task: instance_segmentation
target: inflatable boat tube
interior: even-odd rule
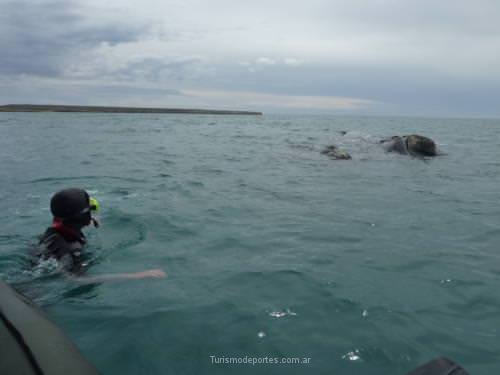
[[[406,375],[469,375],[461,366],[448,359],[444,357],[439,357],[415,369]]]
[[[99,375],[94,366],[87,361],[76,347],[63,332],[60,328],[50,321],[42,311],[26,298],[12,289],[9,285],[0,280],[0,374],[11,375]]]

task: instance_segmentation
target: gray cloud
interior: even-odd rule
[[[173,80],[179,82],[189,78],[194,78],[194,72],[199,65],[202,64],[202,60],[195,58],[186,58],[170,61],[159,58],[153,58],[149,58],[137,59],[126,62],[124,66],[104,72],[108,78],[123,81],[138,80],[136,79],[152,82],[159,82],[169,80]],[[99,74],[94,77],[99,77]]]
[[[133,26],[117,23],[105,23],[101,20],[89,18],[83,14],[89,13],[76,3],[71,1],[56,0],[47,2],[35,2],[21,1],[9,2],[1,4],[0,21],[0,48],[3,52],[0,56],[0,74],[29,74],[45,76],[56,76],[62,74],[64,65],[75,54],[81,53],[82,50],[90,49],[104,43],[112,45],[138,40],[148,32],[148,28],[144,26]]]
[[[444,75],[439,72],[426,69],[409,69],[400,66],[328,65],[287,66],[282,65],[270,65],[259,71],[250,71],[240,66],[220,66],[215,76],[206,79],[203,83],[207,89],[261,92],[268,94],[299,96],[303,95],[325,97],[342,97],[359,98],[376,102],[378,108],[370,107],[376,112],[447,115],[454,114],[496,116],[500,115],[500,109],[494,104],[500,100],[500,90],[499,79],[481,80]]]
[[[140,105],[147,106],[151,105],[164,106],[174,99],[184,97],[183,93],[174,89],[150,87],[138,87],[133,85],[115,84],[104,84],[98,81],[67,81],[61,82],[56,78],[19,77],[15,79],[0,79],[0,87],[5,88],[0,91],[0,102],[4,103],[65,104],[100,105],[106,104],[115,105]]]
[[[469,35],[500,35],[500,25],[497,20],[500,12],[500,3],[495,0],[481,0],[474,2],[467,0],[444,0],[440,1],[430,0],[411,1],[407,0],[352,0],[348,2],[333,1],[327,2],[319,2],[317,18],[325,22],[335,19],[337,25],[350,31],[387,32],[412,32],[433,34],[438,37],[444,33],[450,33],[457,36]]]
[[[282,0],[256,0],[244,3],[225,0],[179,2],[175,0],[145,0],[140,4],[130,0],[85,0],[62,1],[22,0],[0,4],[0,91],[4,102],[34,101],[37,95],[44,92],[53,100],[92,103],[97,99],[116,104],[162,103],[175,105],[204,103],[203,94],[211,105],[234,92],[238,100],[252,99],[256,103],[272,97],[274,104],[286,99],[286,95],[308,99],[308,103],[326,105],[341,97],[373,103],[369,108],[392,113],[476,113],[500,115],[497,103],[500,99],[500,22],[500,3],[495,0],[445,0],[437,2],[433,0],[311,0],[305,3]],[[196,102],[188,102],[189,95],[179,95],[188,91],[196,93]]]

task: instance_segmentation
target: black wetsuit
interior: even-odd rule
[[[65,270],[74,273],[78,273],[82,271],[83,255],[83,247],[86,242],[85,237],[81,231],[73,231],[73,233],[62,233],[53,227],[49,227],[41,237],[36,252],[36,256],[41,259],[46,259],[55,258]]]

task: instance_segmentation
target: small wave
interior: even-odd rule
[[[97,179],[106,179],[123,181],[130,182],[143,182],[143,180],[128,177],[112,176],[87,175],[87,176],[62,177],[49,177],[34,179],[22,182],[22,184],[31,184],[40,183],[55,182],[55,183],[63,181],[78,181],[85,180],[89,181]]]
[[[186,183],[190,186],[195,187],[203,187],[206,185],[201,181],[189,181]]]
[[[8,244],[13,242],[21,240],[23,238],[21,235],[15,234],[0,234],[0,243],[4,243]]]
[[[351,361],[357,361],[361,360],[360,353],[361,352],[357,349],[355,349],[343,355],[342,354],[342,359],[348,360]]]
[[[276,319],[282,318],[288,316],[297,316],[298,314],[294,312],[287,308],[288,309],[282,310],[278,310],[269,312],[268,315],[274,318],[278,318]]]
[[[208,167],[203,167],[199,166],[201,167],[194,167],[193,170],[194,171],[198,173],[208,174],[212,174],[219,175],[226,173],[227,172],[223,170],[218,168]]]
[[[52,274],[59,269],[60,265],[58,261],[54,258],[49,258],[44,260],[40,260],[32,269],[23,271],[23,274],[28,275],[32,277],[37,278],[44,275],[48,275]]]
[[[433,259],[423,259],[419,260],[416,260],[403,264],[391,267],[391,271],[400,272],[405,272],[410,271],[419,270],[430,267],[436,264],[436,261]]]
[[[301,143],[298,143],[294,144],[290,144],[289,147],[293,149],[303,150],[308,151],[317,151],[316,147],[313,145],[305,143],[299,144]]]
[[[241,134],[237,134],[232,137],[232,138],[237,139],[257,139],[261,138],[261,137],[253,135]]]
[[[412,361],[417,354],[415,350],[410,348],[409,344],[394,343],[395,349],[389,349],[373,346],[363,345],[342,355],[341,358],[348,361],[356,361],[378,363],[390,363],[392,367],[398,364],[405,364]]]

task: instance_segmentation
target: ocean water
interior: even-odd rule
[[[135,114],[0,113],[0,197],[3,209],[0,218],[0,277],[31,297],[64,329],[90,361],[104,374],[399,374],[442,354],[462,364],[473,375],[500,373],[500,120],[494,120],[264,115],[259,117]],[[27,252],[50,223],[49,199],[56,190],[73,186],[85,188],[101,202],[101,229],[88,229],[88,276],[160,268],[168,273],[167,279],[79,285],[56,274],[52,263],[31,268]],[[384,152],[376,143],[379,137],[419,132],[436,140],[443,155],[431,160],[421,160]],[[334,143],[352,154],[353,161],[334,161],[320,154],[322,147]],[[223,358],[287,359],[299,358],[301,363],[225,363]]]

